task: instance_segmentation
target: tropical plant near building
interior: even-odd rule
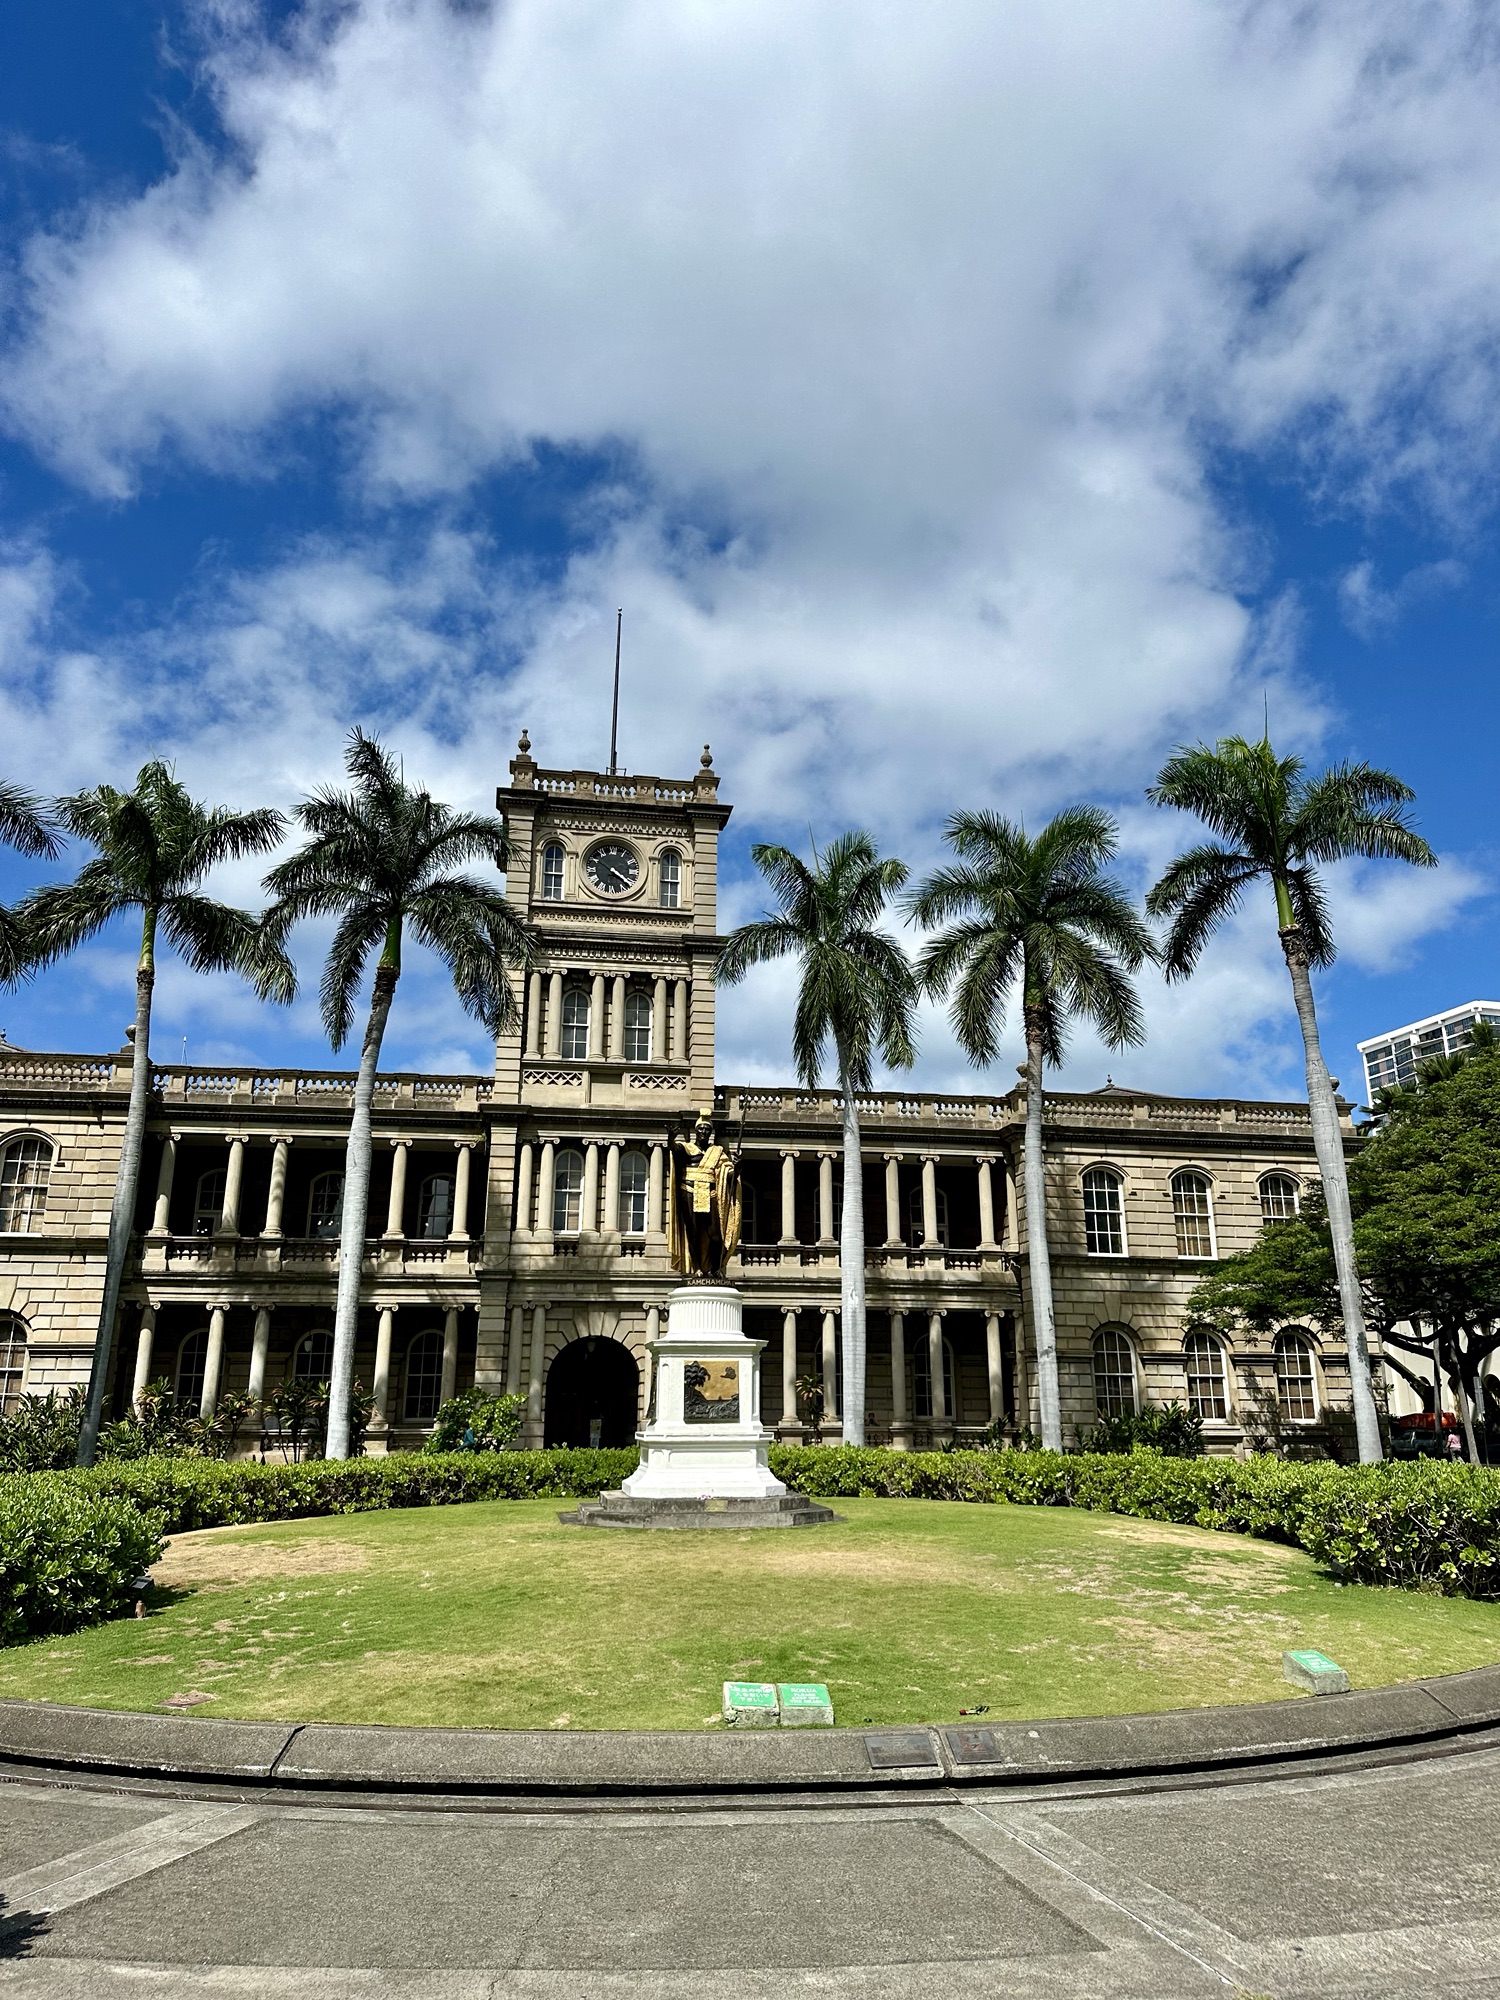
[[[372,1153],[371,1106],[380,1052],[402,968],[403,939],[407,931],[444,962],[464,1008],[496,1036],[515,1020],[516,1003],[506,965],[528,967],[534,954],[529,932],[497,886],[455,870],[482,858],[503,872],[509,855],[505,825],[498,817],[460,813],[409,783],[381,744],[355,729],[344,759],[353,786],[346,793],[327,787],[295,808],[307,840],[299,852],[270,871],[266,886],[277,900],[266,922],[278,937],[300,918],[338,919],[319,988],[323,1020],[334,1050],[344,1045],[353,1024],[356,998],[372,952],[376,958],[346,1151],[327,1442],[327,1456],[340,1460],[351,1453],[351,1387]]]
[[[810,1089],[816,1087],[825,1052],[832,1043],[841,1097],[844,1165],[840,1245],[843,1344],[841,1421],[846,1442],[863,1445],[865,1429],[865,1236],[858,1094],[870,1090],[876,1054],[893,1069],[913,1063],[916,980],[901,944],[876,927],[886,906],[905,884],[908,872],[902,861],[880,857],[869,834],[853,830],[839,837],[809,867],[786,847],[760,844],[751,853],[777,900],[776,912],[734,931],[720,952],[715,974],[721,983],[735,984],[754,966],[789,957],[799,960],[799,993],[793,1028],[793,1053],[798,1074]]]
[[[956,1036],[973,1063],[984,1068],[998,1059],[1007,1004],[1019,993],[1026,1047],[1025,1207],[1029,1274],[1042,1439],[1049,1450],[1063,1447],[1046,1202],[1043,1121],[1043,1066],[1061,1064],[1070,1023],[1085,1019],[1111,1048],[1140,1043],[1144,1032],[1132,977],[1153,953],[1151,934],[1116,881],[1104,872],[1117,847],[1117,827],[1106,811],[1079,805],[1058,813],[1036,836],[993,811],[955,813],[944,830],[958,862],[931,875],[910,902],[913,920],[936,931],[918,963],[922,983],[933,995],[951,994],[950,1015]]]
[[[134,1219],[151,1080],[150,1033],[158,941],[164,938],[195,972],[233,971],[249,979],[260,998],[288,1001],[296,990],[293,968],[280,944],[255,916],[205,896],[201,884],[220,865],[271,849],[281,837],[285,820],[271,808],[242,812],[199,805],[162,761],[144,765],[130,793],[105,785],[57,800],[55,811],[63,831],[97,849],[71,882],[43,886],[21,902],[14,914],[28,966],[48,965],[71,952],[121,915],[140,914],[130,1097],[112,1206],[101,1310],[78,1449],[79,1465],[91,1463],[96,1448],[120,1292]]]
[[[1147,795],[1153,803],[1189,812],[1218,837],[1185,850],[1171,863],[1146,900],[1149,913],[1171,920],[1162,958],[1169,980],[1190,976],[1208,939],[1236,911],[1251,883],[1266,882],[1273,891],[1279,933],[1303,1040],[1310,1116],[1332,1238],[1361,1460],[1372,1463],[1383,1456],[1354,1243],[1344,1149],[1333,1085],[1321,1049],[1310,972],[1332,965],[1336,954],[1319,867],[1353,856],[1432,866],[1436,857],[1405,815],[1414,793],[1399,778],[1364,764],[1340,765],[1310,777],[1298,757],[1277,758],[1267,738],[1255,743],[1236,737],[1180,750],[1165,764]]]
[[[13,782],[0,780],[0,841],[31,858],[54,859],[60,851],[54,828],[40,800]],[[11,985],[23,977],[30,968],[23,929],[12,910],[0,906],[0,984]]]

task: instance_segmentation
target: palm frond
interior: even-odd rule
[[[333,1050],[341,1049],[352,1027],[355,997],[371,951],[385,940],[389,926],[388,913],[383,903],[368,901],[350,906],[336,930],[326,958],[319,989],[320,1011]]]
[[[39,798],[23,787],[10,781],[0,780],[0,841],[31,858],[55,859],[61,850],[49,814]]]

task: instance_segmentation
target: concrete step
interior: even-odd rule
[[[841,1519],[831,1509],[796,1493],[760,1497],[708,1496],[697,1498],[639,1498],[616,1491],[603,1493],[598,1500],[581,1502],[576,1510],[558,1515],[563,1524],[596,1527],[691,1530],[710,1529],[793,1528],[831,1523]]]

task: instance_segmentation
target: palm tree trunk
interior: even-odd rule
[[[112,1203],[102,1302],[76,1458],[78,1467],[92,1466],[96,1453],[123,1278],[133,1230],[151,1082],[149,1044],[154,975],[155,911],[147,911],[143,918],[142,944],[137,967],[135,1031],[132,1046],[132,1076],[121,1155]]]
[[[340,1234],[339,1267],[326,1448],[328,1459],[346,1459],[349,1455],[351,1397],[372,1156],[372,1110],[373,1090],[383,1039],[400,970],[383,959],[375,972],[370,1010],[363,1042],[346,1155]]]
[[[1047,1219],[1043,1133],[1043,1062],[1041,1026],[1027,1008],[1027,1100],[1024,1151],[1026,1227],[1033,1327],[1037,1358],[1037,1380],[1042,1436],[1045,1449],[1062,1450],[1061,1411]]]
[[[861,1137],[855,1093],[840,1050],[840,1084],[843,1106],[843,1195],[840,1238],[841,1295],[843,1326],[842,1438],[845,1443],[863,1447],[865,1440],[866,1394],[866,1318],[865,1243]]]
[[[1333,1088],[1321,1050],[1305,940],[1295,924],[1283,924],[1280,935],[1304,1042],[1307,1088],[1315,1152],[1324,1188],[1350,1366],[1351,1394],[1361,1463],[1381,1462],[1384,1455],[1370,1370],[1361,1288],[1356,1264],[1343,1142]]]

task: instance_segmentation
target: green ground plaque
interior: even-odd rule
[[[768,1683],[725,1682],[723,1686],[722,1713],[729,1726],[746,1727],[775,1727],[778,1721],[778,1703],[776,1685]]]
[[[834,1719],[831,1697],[825,1684],[778,1684],[782,1727],[832,1726]]]
[[[1346,1670],[1317,1650],[1308,1649],[1283,1652],[1283,1671],[1285,1680],[1316,1695],[1350,1691],[1350,1681]]]

